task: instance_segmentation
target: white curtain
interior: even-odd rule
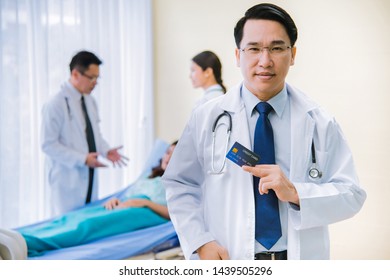
[[[46,218],[44,199],[44,156],[40,148],[40,130],[42,105],[51,95],[56,94],[62,82],[69,78],[69,62],[75,53],[83,49],[94,52],[103,62],[100,68],[101,78],[93,94],[97,101],[101,119],[101,129],[104,137],[112,147],[123,145],[122,153],[132,159],[126,168],[113,168],[99,169],[100,188],[99,195],[101,197],[119,190],[134,180],[142,170],[145,159],[152,147],[154,140],[152,77],[152,9],[150,0],[0,0],[0,227],[11,228],[33,223]]]

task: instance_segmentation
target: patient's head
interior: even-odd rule
[[[173,153],[175,147],[178,141],[176,141],[172,143],[168,148],[161,161],[161,168],[165,171],[168,165],[170,159]]]
[[[160,165],[153,168],[152,171],[151,176],[150,174],[149,178],[153,178],[158,177],[163,175],[168,165],[169,161],[176,146],[178,142],[179,141],[173,141],[166,151],[164,155],[160,161]]]

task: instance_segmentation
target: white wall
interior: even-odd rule
[[[361,182],[369,195],[361,212],[352,219],[331,225],[331,259],[390,259],[390,202],[390,186],[387,179],[390,154],[390,113],[386,108],[390,101],[388,90],[390,55],[390,0],[296,0],[270,1],[282,6],[292,15],[298,27],[298,33],[296,65],[291,68],[288,81],[306,92],[331,112],[342,126],[353,152]],[[200,89],[194,90],[189,79],[189,68],[191,58],[200,51],[210,49],[218,54],[223,64],[223,77],[226,85],[230,87],[241,80],[241,74],[235,63],[233,29],[237,21],[247,9],[261,1],[241,0],[154,0],[155,58],[156,135],[170,142],[179,137],[188,119],[193,103],[203,94]]]

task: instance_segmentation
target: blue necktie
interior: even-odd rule
[[[260,195],[258,188],[259,182],[259,177],[253,176],[255,198],[256,224],[255,237],[257,241],[269,250],[280,238],[282,236],[281,229],[277,196],[273,190],[269,190],[268,194]],[[272,106],[265,102],[259,102],[256,107],[256,110],[260,113],[256,124],[254,140],[254,152],[260,156],[259,164],[275,164],[274,138],[271,124],[268,118],[268,114],[273,110]]]

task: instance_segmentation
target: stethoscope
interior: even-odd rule
[[[70,120],[72,120],[72,115],[69,103],[68,97],[65,97],[66,104],[69,117]]]
[[[225,116],[229,118],[229,124],[227,127],[227,132],[225,148],[225,155],[228,151],[228,146],[232,129],[232,118],[229,112],[225,111],[217,116],[212,127],[212,153],[211,155],[212,159],[211,171],[209,171],[209,174],[220,174],[224,173],[224,169],[226,162],[226,157],[224,157],[222,164],[217,170],[215,167],[215,143],[216,133],[220,119]],[[312,163],[308,173],[309,177],[313,179],[319,179],[322,177],[322,173],[317,167],[315,152],[315,148],[314,141],[312,141],[311,149],[311,153]]]
[[[224,169],[226,162],[226,157],[224,157],[222,164],[218,169],[215,168],[215,164],[214,160],[215,156],[215,144],[216,132],[218,125],[219,120],[224,116],[228,117],[229,121],[229,125],[227,127],[227,134],[225,148],[225,154],[227,154],[228,150],[228,146],[232,129],[232,118],[230,114],[226,111],[225,111],[218,116],[217,117],[212,128],[212,138],[213,136],[212,143],[212,162],[211,171],[208,172],[211,174],[220,174],[224,173],[223,169]]]
[[[317,167],[316,161],[315,150],[314,141],[312,141],[311,150],[312,163],[311,168],[310,168],[308,173],[310,178],[315,179],[319,179],[322,177],[322,173]]]

